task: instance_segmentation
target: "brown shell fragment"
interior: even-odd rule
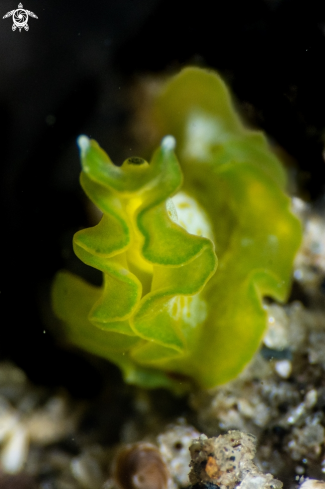
[[[149,443],[141,442],[139,443],[131,444],[124,447],[118,454],[115,463],[114,478],[120,489],[168,489],[169,473],[167,467],[162,459],[161,455],[157,447]]]
[[[216,461],[214,457],[210,456],[209,455],[205,469],[206,472],[209,478],[210,477],[212,479],[217,479],[219,478],[221,474],[220,472],[220,468]]]

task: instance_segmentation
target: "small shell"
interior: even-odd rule
[[[114,478],[120,489],[167,489],[169,478],[168,470],[157,447],[149,443],[141,442],[125,446],[118,454],[115,463]]]

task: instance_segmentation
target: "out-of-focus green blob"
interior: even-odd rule
[[[179,164],[174,153],[174,139],[167,135],[149,164],[140,158],[130,158],[120,167],[115,167],[98,144],[83,136],[79,139],[82,161],[81,185],[88,196],[104,214],[98,226],[75,233],[74,252],[85,263],[102,271],[104,279],[102,288],[93,287],[68,272],[59,272],[53,284],[53,303],[56,314],[66,325],[66,337],[71,343],[111,360],[121,368],[126,381],[146,387],[166,386],[180,393],[193,382],[202,387],[208,388],[227,381],[236,376],[253,356],[259,346],[266,324],[266,314],[262,306],[262,297],[266,295],[285,302],[290,289],[292,263],[301,239],[301,224],[290,211],[290,200],[284,193],[285,173],[277,158],[272,154],[262,133],[251,131],[244,128],[233,108],[225,85],[216,74],[194,68],[184,70],[169,82],[154,104],[152,119],[163,135],[171,134],[176,138]],[[218,255],[219,265],[215,274]]]

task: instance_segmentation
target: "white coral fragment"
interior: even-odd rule
[[[29,447],[28,432],[21,423],[17,423],[13,430],[12,430],[9,438],[2,451],[0,459],[2,468],[5,472],[13,474],[20,472],[24,465],[26,461]]]
[[[325,482],[311,479],[304,481],[302,485],[298,487],[300,488],[298,489],[324,489],[325,487]]]

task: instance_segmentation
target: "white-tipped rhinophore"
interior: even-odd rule
[[[81,154],[81,156],[85,156],[85,155],[88,150],[90,146],[90,141],[88,137],[84,135],[82,135],[77,138],[77,144],[79,147]]]
[[[162,148],[165,149],[170,150],[174,150],[176,146],[176,139],[171,135],[167,135],[162,139],[161,144]]]

